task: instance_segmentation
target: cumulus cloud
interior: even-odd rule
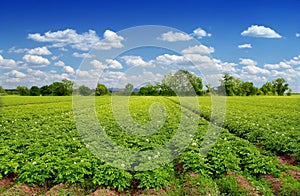
[[[123,46],[122,42],[124,39],[123,37],[112,31],[108,30],[107,29],[104,33],[104,39],[96,43],[94,48],[98,50],[108,50],[114,48],[122,48]]]
[[[253,75],[258,74],[264,74],[269,75],[270,73],[271,72],[267,70],[256,66],[254,65],[246,65],[248,66],[244,66],[242,69],[242,71],[250,74],[255,74]]]
[[[156,59],[156,63],[166,65],[175,64],[182,63],[187,61],[184,57],[184,56],[173,55],[167,54],[162,54],[164,55],[157,56]]]
[[[183,41],[187,41],[192,39],[193,38],[189,35],[181,32],[176,32],[171,31],[164,33],[157,39],[169,42]]]
[[[37,33],[28,35],[28,38],[38,42],[45,42],[52,43],[52,46],[62,48],[66,46],[69,46],[76,49],[86,51],[95,48],[101,50],[108,50],[112,48],[118,48],[123,47],[121,42],[125,39],[123,37],[118,35],[114,31],[106,30],[104,33],[104,39],[100,40],[100,39],[94,30],[90,30],[79,35],[75,30],[71,29],[64,29],[66,30],[61,30],[54,32],[49,31],[44,34]]]
[[[207,33],[206,31],[201,28],[198,28],[193,31],[193,35],[194,35],[200,39],[204,37],[211,37],[212,34],[211,33]]]
[[[12,47],[8,49],[8,52],[11,53],[23,53],[29,50],[26,48],[20,48],[18,49],[14,47]]]
[[[106,59],[106,61],[108,65],[109,68],[114,69],[122,69],[123,67],[121,63],[116,60],[112,59]]]
[[[0,67],[3,68],[9,68],[13,67],[17,65],[16,61],[12,59],[5,59],[1,56],[3,55],[0,55]]]
[[[189,47],[183,50],[182,51],[183,54],[200,54],[205,55],[210,54],[214,52],[214,48],[212,47],[208,47],[204,45],[200,44],[201,45],[197,45]]]
[[[91,58],[94,56],[92,54],[86,53],[82,53],[74,52],[72,55],[72,56],[80,58]]]
[[[44,46],[45,47],[39,47],[31,49],[28,50],[27,53],[33,55],[49,55],[53,54],[48,50],[48,48]]]
[[[251,48],[252,48],[252,45],[250,44],[240,44],[242,45],[238,45],[238,48],[242,49]]]
[[[280,62],[276,64],[266,64],[265,63],[264,68],[269,69],[290,69],[292,68],[300,65],[300,54],[299,56],[293,57],[293,58],[289,60],[285,60]]]
[[[49,65],[50,63],[50,61],[46,58],[36,55],[33,55],[27,54],[23,56],[23,60],[28,63],[42,65]]]
[[[127,65],[134,66],[148,67],[152,67],[155,66],[152,61],[147,62],[143,60],[141,56],[123,56],[122,58],[125,62]]]
[[[296,33],[295,35],[296,37],[300,37],[300,33]]]
[[[74,69],[70,66],[64,66],[62,70],[64,72],[71,74],[75,73]]]
[[[23,73],[16,70],[13,70],[5,74],[6,75],[12,78],[23,78],[27,76]]]
[[[248,29],[243,31],[241,34],[243,36],[257,37],[266,38],[279,38],[283,37],[272,29],[268,27],[255,25],[251,25],[253,26],[248,27]]]
[[[107,66],[103,64],[103,63],[99,61],[94,59],[94,61],[93,59],[90,63],[93,67],[97,69],[102,69],[100,70],[105,69],[107,68]]]
[[[55,66],[64,67],[65,65],[66,64],[62,61],[59,61],[54,63]]]
[[[242,58],[238,59],[240,60],[239,64],[248,66],[251,65],[249,66],[253,66],[257,65],[257,62],[251,59]]]

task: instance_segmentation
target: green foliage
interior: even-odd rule
[[[40,91],[39,87],[35,86],[32,86],[30,89],[30,96],[39,96],[40,95]]]
[[[285,79],[281,78],[279,78],[275,80],[272,83],[273,87],[275,90],[277,94],[277,95],[282,96],[283,96],[285,91],[289,89]]]
[[[128,172],[124,170],[112,167],[109,165],[104,164],[96,168],[95,173],[93,180],[93,183],[96,185],[104,185],[110,188],[116,188],[117,190],[121,191],[130,186],[132,178],[132,175]]]
[[[293,154],[300,157],[299,138],[299,123],[300,111],[294,108],[299,108],[299,97],[227,97],[227,107],[224,125],[227,129],[222,129],[216,144],[210,150],[207,154],[201,154],[203,140],[209,123],[203,119],[199,119],[197,133],[189,138],[190,144],[183,153],[172,162],[154,170],[129,172],[122,169],[113,167],[99,159],[90,152],[82,142],[76,128],[72,111],[71,97],[4,97],[0,118],[0,179],[14,173],[18,174],[17,181],[23,183],[49,186],[60,183],[68,183],[92,186],[101,186],[118,189],[120,191],[130,189],[133,185],[143,188],[165,188],[173,185],[176,180],[179,192],[174,191],[174,195],[182,194],[199,195],[209,194],[214,195],[222,194],[239,195],[247,194],[244,189],[236,181],[236,177],[223,175],[230,172],[250,176],[255,188],[263,194],[271,192],[264,186],[271,186],[266,182],[262,185],[261,180],[265,174],[280,176],[282,171],[278,164],[275,154]],[[160,102],[166,111],[166,120],[160,129],[153,134],[140,136],[129,132],[135,128],[128,122],[126,132],[118,124],[112,110],[110,97],[103,96],[95,98],[96,110],[100,122],[110,139],[121,147],[137,151],[154,149],[163,145],[171,139],[178,130],[178,126],[181,121],[182,109],[188,113],[189,118],[194,118],[200,115],[209,120],[211,113],[211,97],[199,97],[200,111],[189,104],[190,97],[185,97],[182,102],[183,108],[178,104],[178,97],[171,97],[167,99],[162,97],[142,97],[134,96],[130,98],[129,107],[131,117],[143,127],[152,119],[149,110],[154,102]],[[299,191],[299,183],[292,178],[286,177],[282,182],[281,195],[296,195]],[[165,152],[160,152],[150,158],[149,165],[165,161],[159,157]],[[182,171],[176,171],[177,162],[182,164]],[[180,139],[175,145],[180,145]],[[128,120],[125,115],[123,121]],[[124,165],[128,163],[126,158]],[[189,130],[188,124],[185,129]],[[195,176],[186,176],[191,174]]]
[[[78,87],[79,94],[85,96],[87,96],[91,94],[92,92],[90,88],[84,85],[82,85]]]
[[[64,95],[68,95],[66,96],[72,95],[73,88],[74,84],[74,82],[67,79],[63,79],[62,82],[64,89]]]
[[[109,92],[107,88],[104,84],[100,84],[98,83],[96,88],[95,93],[96,96],[100,96],[109,94]]]
[[[43,85],[40,89],[40,94],[43,96],[47,96],[52,95],[52,88],[51,90],[50,86],[46,85],[44,87]]]
[[[281,181],[282,187],[280,193],[278,194],[279,196],[294,195],[298,195],[300,192],[300,184],[295,178],[288,176],[286,177]]]
[[[26,96],[30,94],[30,93],[29,89],[25,86],[19,86],[18,85],[17,90],[21,96]]]
[[[171,164],[152,170],[139,172],[134,175],[134,177],[138,182],[139,183],[138,187],[140,188],[144,188],[148,189],[153,188],[161,188],[164,186],[171,185],[171,182],[174,178],[175,177],[174,170]]]
[[[0,86],[0,95],[4,95],[7,94],[5,90],[4,90],[2,86]]]
[[[246,196],[249,195],[248,191],[243,187],[238,184],[235,177],[230,175],[228,176],[223,177],[217,181],[217,183],[219,187],[220,192],[225,195],[229,195],[236,196],[242,195]]]

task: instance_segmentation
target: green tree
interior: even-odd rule
[[[66,95],[65,88],[64,84],[60,82],[55,82],[50,85],[51,92],[52,90],[52,95],[55,96],[62,96]]]
[[[260,89],[263,93],[265,95],[274,95],[275,93],[275,88],[274,88],[272,83],[270,82],[266,82],[265,85],[264,83]]]
[[[90,88],[84,85],[80,85],[82,86],[79,86],[78,90],[80,95],[87,96],[91,94],[92,92]]]
[[[164,78],[162,82],[162,84],[168,86],[174,91],[180,95],[192,95],[195,93],[194,92],[198,95],[203,95],[203,92],[202,87],[203,89],[202,79],[194,74],[193,74],[186,70],[178,70],[178,71],[174,73],[175,74],[170,73],[166,76]]]
[[[252,96],[257,94],[258,92],[258,88],[254,86],[252,82],[242,82],[242,83],[240,87],[241,90],[240,90],[242,93],[238,95],[247,96]]]
[[[30,96],[39,96],[40,94],[40,90],[38,86],[32,86],[30,89]]]
[[[64,95],[72,95],[73,90],[74,82],[66,79],[64,79],[63,78],[62,83],[64,87]]]
[[[52,88],[51,90],[50,86],[46,85],[44,87],[43,85],[40,89],[40,94],[43,96],[47,96],[52,95]]]
[[[138,94],[141,95],[145,96],[149,96],[150,95],[155,96],[159,95],[159,89],[158,85],[155,85],[155,86],[150,83],[149,83],[145,86],[141,87]]]
[[[287,96],[291,96],[292,94],[292,89],[288,89]]]
[[[100,96],[109,94],[109,92],[107,88],[104,84],[100,84],[98,83],[96,88],[95,93],[96,96]]]
[[[20,93],[18,94],[22,96],[26,96],[30,95],[30,93],[29,89],[25,86],[17,86],[17,91]]]
[[[134,88],[134,86],[130,83],[129,83],[125,85],[124,94],[126,95],[130,95]]]
[[[231,96],[235,95],[234,90],[235,92],[235,80],[234,80],[235,78],[227,73],[225,73],[222,80],[221,81],[221,85],[224,86],[225,90],[226,96]]]
[[[1,85],[0,87],[0,95],[4,95],[7,94],[3,87]]]
[[[212,89],[211,84],[207,84],[205,85],[206,89],[206,94],[207,94],[211,93]]]
[[[273,87],[275,90],[277,94],[277,95],[282,96],[283,96],[285,91],[289,89],[288,86],[289,86],[286,81],[286,80],[282,78],[278,78],[272,82],[273,86]]]

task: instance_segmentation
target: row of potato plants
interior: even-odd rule
[[[96,157],[86,146],[82,141],[75,124],[70,101],[64,99],[60,102],[47,99],[43,97],[41,103],[36,102],[33,104],[24,102],[7,104],[1,110],[0,149],[0,178],[13,173],[18,173],[18,181],[29,184],[42,185],[50,185],[63,182],[70,183],[77,183],[98,186],[103,185],[109,188],[115,188],[119,190],[128,189],[134,186],[141,188],[158,188],[172,184],[176,176],[192,171],[196,173],[216,180],[223,179],[223,173],[235,172],[255,176],[254,181],[261,181],[261,176],[265,174],[280,175],[280,170],[276,158],[261,153],[253,144],[230,133],[226,130],[216,126],[210,130],[215,130],[218,137],[212,136],[210,142],[216,139],[216,143],[212,142],[212,146],[207,153],[203,154],[203,149],[211,144],[203,145],[207,138],[206,131],[211,124],[205,120],[200,118],[196,111],[184,110],[186,116],[199,120],[196,134],[191,136],[189,145],[184,152],[173,161],[165,164],[157,169],[145,171],[132,171],[112,166]],[[130,112],[135,121],[145,125],[151,118],[151,105],[154,104],[152,110],[166,110],[165,122],[155,134],[138,136],[131,133],[124,132],[124,128],[116,122],[111,105],[111,97],[98,97],[96,101],[96,112],[103,128],[108,136],[117,144],[123,148],[138,151],[143,151],[158,148],[171,139],[178,130],[183,109],[177,104],[162,97],[131,97],[129,103]],[[183,171],[178,171],[176,165],[183,164]],[[271,192],[263,186],[261,192]],[[131,127],[131,123],[124,122],[123,126],[127,125]],[[156,102],[162,104],[155,107]],[[153,156],[150,161],[155,161]],[[158,121],[161,119],[153,119]]]
[[[300,108],[299,104],[300,100],[298,96],[294,96],[290,97],[229,97],[223,98],[199,97],[199,110],[197,110],[196,106],[186,101],[185,107],[196,111],[204,118],[213,122],[216,120],[220,125],[236,135],[249,141],[256,145],[271,151],[279,155],[285,155],[287,154],[296,156],[298,161],[300,158],[300,146],[298,145],[300,142],[300,126],[299,122],[300,114]],[[212,119],[212,105],[216,108],[213,112],[215,113],[214,117],[221,119]],[[179,102],[174,100],[174,98],[168,98],[171,100],[179,104]],[[218,104],[218,99],[222,101]],[[226,110],[221,107],[226,106]],[[221,110],[218,115],[218,109]],[[188,100],[189,98],[184,98]]]

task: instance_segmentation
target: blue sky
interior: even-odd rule
[[[258,86],[279,77],[285,78],[294,92],[300,92],[299,84],[300,80],[300,1],[202,1],[168,1],[153,1],[147,0],[135,1],[26,1],[1,0],[0,25],[0,57],[1,85],[5,88],[14,88],[19,85],[25,85],[29,87],[33,85],[42,86],[64,78],[73,79],[79,75],[89,77],[105,67],[105,74],[99,77],[99,81],[111,87],[115,85],[120,86],[130,82],[138,86],[143,83],[142,79],[157,81],[161,79],[163,75],[158,73],[159,67],[167,65],[171,71],[175,67],[188,69],[192,71],[204,69],[209,65],[213,67],[220,73],[227,72],[246,81],[252,81]],[[169,44],[179,43],[194,51],[181,54],[176,54],[171,51],[159,49],[143,49],[127,52],[115,59],[98,57],[96,52],[90,51],[95,43],[101,44],[99,50],[104,52],[126,48],[126,37],[119,32],[125,29],[141,25],[161,25],[179,29],[162,32],[160,41]],[[88,71],[79,69],[82,61],[93,64],[93,70]],[[130,67],[144,67],[135,71],[139,78],[127,74]],[[180,55],[188,59],[193,58],[194,67],[180,58]],[[218,80],[218,73],[206,77],[208,81]],[[117,79],[120,84],[114,84]],[[200,43],[195,44],[194,39]]]

